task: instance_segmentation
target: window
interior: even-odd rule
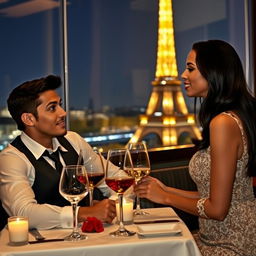
[[[139,115],[144,113],[149,99],[155,74],[158,20],[158,0],[124,0],[120,1],[112,0],[69,0],[67,8],[68,28],[69,113],[71,129],[77,131],[93,145],[98,144],[97,140],[106,145],[110,140],[115,144],[125,144],[136,129]],[[25,81],[51,74],[63,75],[62,66],[62,49],[61,14],[60,1],[50,0],[25,0],[9,1],[0,1],[1,42],[0,53],[1,58],[0,69],[1,92],[0,97],[0,151],[17,133],[15,126],[8,116],[6,109],[6,100],[10,91],[15,87]],[[244,27],[244,0],[197,0],[193,1],[181,0],[173,2],[176,52],[179,75],[183,70],[186,56],[193,42],[215,38],[226,40],[234,45],[242,59],[245,60]],[[193,112],[191,99],[186,99],[189,110]]]

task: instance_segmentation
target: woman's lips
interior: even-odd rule
[[[189,84],[185,84],[185,89],[187,89],[192,85]]]

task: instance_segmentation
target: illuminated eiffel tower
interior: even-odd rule
[[[138,128],[129,142],[135,142],[143,140],[147,136],[155,133],[161,142],[159,146],[166,146],[184,144],[181,141],[184,136],[188,138],[201,139],[201,134],[195,122],[194,115],[189,113],[181,90],[181,82],[178,78],[175,50],[174,35],[172,8],[172,0],[159,0],[159,16],[158,39],[157,61],[155,79],[152,83],[153,87],[145,115],[140,115],[140,123]]]

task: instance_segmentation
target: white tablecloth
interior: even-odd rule
[[[104,256],[108,255],[115,256],[132,256],[141,255],[154,256],[158,255],[187,256],[201,256],[193,237],[185,224],[181,220],[178,224],[182,232],[180,235],[166,236],[152,237],[142,238],[137,235],[125,238],[116,238],[109,236],[109,232],[117,229],[117,225],[111,225],[105,226],[104,232],[98,233],[87,233],[89,239],[75,242],[68,242],[66,241],[32,244],[21,246],[10,246],[9,243],[8,230],[4,229],[1,233],[0,240],[0,256],[71,256]],[[54,229],[52,230],[44,230],[40,231],[46,238],[62,238],[71,233],[71,229]],[[170,208],[155,208],[153,209],[146,209],[152,216],[172,216],[177,219],[176,213]],[[137,231],[136,225],[127,225],[126,228],[130,230]],[[30,234],[29,240],[35,240]]]

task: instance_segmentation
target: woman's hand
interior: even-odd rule
[[[165,199],[168,194],[165,190],[165,185],[157,179],[149,176],[142,178],[134,188],[134,192],[140,197],[142,198],[146,198],[154,202],[162,204],[165,204]]]
[[[155,180],[164,191],[168,192],[168,187],[159,180],[155,178],[151,177],[151,178]]]

